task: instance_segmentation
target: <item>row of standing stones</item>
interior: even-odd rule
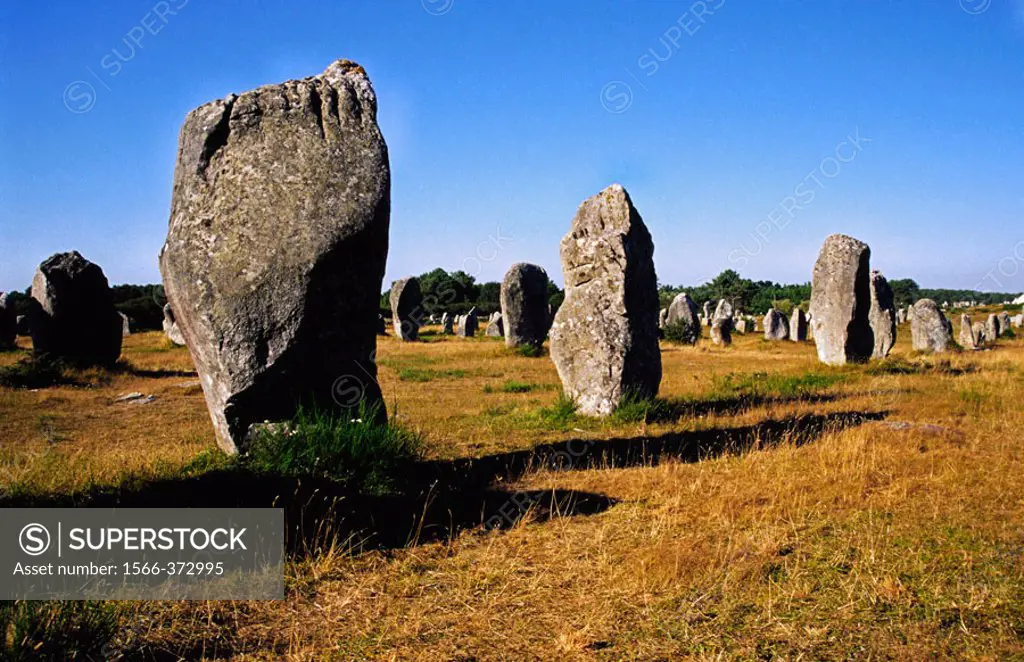
[[[375,359],[377,333],[382,332],[378,306],[388,247],[391,179],[387,147],[376,120],[377,98],[363,68],[339,59],[318,76],[260,88],[203,105],[187,115],[180,134],[168,234],[158,259],[168,300],[163,328],[174,342],[188,346],[198,373],[219,444],[227,452],[240,452],[258,425],[290,418],[300,403],[331,407],[343,404],[336,394],[358,382],[362,401],[384,412]],[[696,343],[702,319],[710,325],[712,341],[728,345],[732,330],[754,325],[724,300],[700,313],[688,295],[682,293],[660,317],[652,237],[624,188],[617,184],[582,202],[560,247],[566,298],[552,320],[547,302],[548,275],[538,265],[514,264],[501,283],[501,312],[488,320],[492,335],[503,335],[508,346],[539,345],[549,336],[551,357],[566,392],[584,415],[609,415],[627,394],[653,398],[663,377],[659,341],[662,323],[686,323]],[[790,321],[773,309],[765,318],[766,338],[806,340],[809,324],[821,362],[833,365],[884,357],[895,343],[897,315],[885,277],[869,270],[869,246],[849,236],[828,236],[814,267],[809,315],[797,310]],[[38,268],[31,291],[35,303],[31,327],[35,351],[108,365],[118,359],[123,328],[101,269],[74,252],[52,256]],[[935,302],[921,299],[910,311],[914,349],[943,351],[952,344],[951,326]],[[396,335],[404,340],[417,339],[424,296],[415,277],[395,282],[390,296]],[[441,318],[444,331],[465,336],[476,334],[477,315]],[[971,348],[999,334],[967,325]],[[0,313],[0,330],[10,326]]]

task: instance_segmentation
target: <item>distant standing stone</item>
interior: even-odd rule
[[[13,306],[10,301],[9,293],[0,293],[0,349],[6,349],[13,348],[18,334],[18,319],[15,315]]]
[[[828,365],[842,365],[848,362],[862,362],[869,359],[873,351],[873,338],[869,318],[871,304],[870,283],[870,249],[866,244],[846,235],[834,234],[826,238],[813,269],[810,309],[812,328],[819,360]]]
[[[998,313],[1000,332],[1000,336],[1006,335],[1010,332],[1011,328],[1011,320],[1009,314],[1005,311]]]
[[[797,342],[807,341],[808,336],[808,323],[807,316],[801,308],[797,307],[793,311],[790,321],[790,340]]]
[[[725,299],[720,300],[712,317],[710,334],[712,342],[717,345],[727,346],[731,344],[733,326],[732,311],[732,305]]]
[[[901,307],[897,311],[897,324],[904,324],[907,320],[907,316],[906,309]]]
[[[995,341],[1000,336],[1002,332],[1001,324],[998,315],[994,314],[989,314],[986,320],[986,338],[991,341]]]
[[[711,322],[711,312],[710,308],[711,302],[709,301],[704,301],[702,307],[703,318],[706,324],[710,326]]]
[[[972,329],[976,345],[979,347],[986,342],[987,339],[985,333],[985,325],[982,321],[977,321],[972,323]]]
[[[976,331],[972,324],[970,317],[966,314],[962,314],[960,322],[959,343],[964,349],[978,349],[982,340],[976,336]]]
[[[735,321],[734,324],[735,331],[741,335],[747,333],[750,325],[747,319],[742,318]]]
[[[582,202],[574,218],[570,232],[561,241],[560,252],[565,284],[565,300],[557,312],[551,332],[551,355],[567,396],[575,401],[581,414],[603,416],[612,413],[624,395],[631,393],[639,397],[652,397],[657,394],[662,376],[661,355],[659,345],[657,280],[653,261],[654,245],[650,234],[624,188],[617,184]]]
[[[119,315],[122,321],[122,336],[130,336],[132,332],[131,329],[131,320],[126,314],[119,312]]]
[[[447,312],[442,314],[441,319],[442,333],[445,335],[453,335],[454,331],[453,316]]]
[[[414,277],[407,277],[394,282],[391,287],[390,298],[395,335],[404,341],[414,341],[418,339],[418,332],[423,313],[423,299],[418,279]]]
[[[871,295],[871,304],[869,319],[874,341],[874,347],[871,358],[880,359],[886,358],[895,344],[897,333],[896,315],[892,290],[883,274],[876,270],[872,270],[870,275]]]
[[[659,328],[664,329],[667,323],[668,313],[668,308],[662,308],[659,312]]]
[[[502,315],[501,313],[495,313],[490,316],[488,324],[485,330],[485,336],[492,337],[499,338],[504,336],[504,327]]]
[[[785,316],[771,307],[767,312],[764,319],[764,336],[765,340],[774,341],[788,340],[789,334],[788,322]]]
[[[460,318],[460,322],[458,326],[457,333],[459,337],[473,338],[477,333],[479,321],[474,308],[468,313]]]
[[[169,302],[163,306],[163,318],[162,327],[166,337],[174,344],[178,346],[186,346],[186,341],[177,323],[175,315]]]
[[[545,270],[540,266],[526,263],[519,263],[512,266],[506,273],[502,282],[500,292],[501,314],[506,345],[510,348],[526,345],[537,347],[542,345],[550,327],[549,296],[549,278]]]
[[[945,352],[952,344],[952,326],[937,304],[932,299],[921,299],[914,304],[914,312],[912,322],[912,341],[913,349],[918,351]]]
[[[35,353],[48,355],[75,363],[91,365],[112,365],[120,356],[122,337],[122,320],[114,306],[113,297],[102,269],[75,252],[54,254],[38,267],[32,284],[30,310],[30,325]]]
[[[668,310],[666,323],[670,326],[682,325],[685,329],[681,339],[684,343],[696,344],[701,336],[701,325],[697,306],[687,293],[683,292],[677,295],[673,300]]]

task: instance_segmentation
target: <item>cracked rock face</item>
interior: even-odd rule
[[[866,244],[846,235],[834,234],[825,239],[814,267],[810,308],[811,328],[820,362],[831,365],[842,365],[848,362],[863,362],[869,359],[875,349],[869,318],[871,304],[870,283],[870,249]]]
[[[290,419],[299,403],[326,408],[355,406],[362,399],[383,409],[374,361],[380,292],[387,251],[390,208],[390,174],[387,147],[376,122],[377,100],[366,71],[353,62],[338,60],[318,76],[260,88],[206,104],[188,114],[180,133],[168,236],[159,258],[166,294],[199,373],[220,446],[229,453],[241,449],[252,423]]]
[[[524,263],[519,263],[512,266],[505,275],[501,284],[500,297],[506,346],[511,348],[526,345],[541,346],[549,330],[551,318],[549,311],[548,292],[549,279],[545,270],[540,266]]]
[[[393,325],[396,337],[404,341],[416,341],[418,337],[418,332],[423,313],[423,299],[418,279],[414,277],[407,277],[393,283],[390,292],[390,301],[392,312]]]
[[[653,257],[654,248],[651,236],[623,187],[614,184],[580,205],[569,233],[561,240],[560,251],[565,283],[565,298],[555,317],[551,332],[551,355],[567,396],[574,399],[581,414],[599,416],[611,414],[625,394],[634,393],[642,397],[652,397],[657,394],[662,374],[658,324],[659,305]]]
[[[687,293],[683,292],[675,296],[668,309],[666,323],[670,325],[682,325],[686,328],[682,340],[689,344],[696,344],[700,338],[702,326],[697,306]]]
[[[885,359],[895,344],[897,335],[897,319],[892,290],[883,274],[876,270],[872,270],[870,276],[871,306],[869,316],[870,325],[872,330],[874,345],[872,358],[879,359]]]
[[[86,259],[76,251],[53,255],[40,264],[35,274],[31,290],[30,325],[34,351],[77,364],[94,365],[113,365],[120,356],[122,340],[122,319],[116,310],[106,277],[100,267]]]
[[[915,351],[944,352],[953,344],[952,326],[937,304],[932,299],[920,299],[913,306],[914,311],[912,321],[912,346]]]

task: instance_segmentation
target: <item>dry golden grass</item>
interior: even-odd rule
[[[564,450],[562,464],[542,461],[498,484],[511,500],[532,494],[525,517],[515,514],[498,529],[480,526],[418,544],[355,554],[339,547],[290,563],[284,602],[218,603],[140,603],[129,606],[119,644],[194,658],[445,660],[756,658],[1021,658],[1024,629],[1024,458],[1021,451],[1024,341],[1006,340],[990,351],[931,357],[911,355],[906,325],[890,362],[831,370],[817,364],[813,344],[766,343],[757,335],[739,336],[731,348],[664,346],[663,398],[678,403],[651,421],[574,421],[554,427],[537,413],[558,399],[558,378],[549,359],[511,356],[498,341],[431,338],[412,345],[380,340],[382,389],[404,422],[424,433],[432,460],[491,457],[540,447]],[[84,378],[109,380],[94,387],[56,387],[35,392],[0,389],[1,481],[10,490],[73,493],[133,476],[161,476],[215,445],[201,393],[181,384],[195,377],[144,372],[191,370],[186,350],[165,348],[159,333],[129,337],[124,354],[132,370]],[[730,400],[728,382],[764,385],[760,395]],[[158,396],[146,405],[112,404],[115,396],[132,390]],[[16,354],[0,354],[0,363],[15,361]]]

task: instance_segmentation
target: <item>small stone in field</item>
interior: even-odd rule
[[[418,279],[414,277],[407,277],[394,282],[390,292],[390,299],[395,335],[404,341],[414,341],[418,339],[418,333],[423,312],[423,299]]]
[[[959,343],[964,349],[978,349],[981,343],[981,339],[976,336],[975,329],[972,325],[970,317],[966,314],[962,314],[960,322]]]
[[[914,313],[912,321],[912,348],[917,351],[944,352],[953,344],[952,333],[952,326],[937,304],[932,299],[921,299],[914,304]]]
[[[795,307],[790,320],[790,340],[797,342],[807,341],[808,336],[808,323],[807,316],[801,308]]]
[[[781,313],[770,307],[764,318],[764,336],[765,340],[774,341],[786,340],[789,336],[789,326],[786,317]]]

